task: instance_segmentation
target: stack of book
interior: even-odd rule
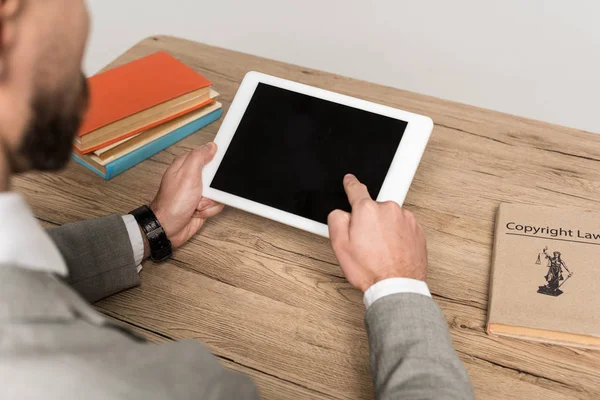
[[[89,79],[90,93],[90,106],[74,144],[74,157],[76,161],[106,179],[110,179],[218,119],[222,113],[222,105],[214,99],[219,95],[211,87],[211,82],[167,53],[160,52],[94,76]]]

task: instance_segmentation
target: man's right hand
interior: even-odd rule
[[[426,277],[427,253],[424,231],[411,212],[402,208],[395,202],[378,203],[372,200],[365,185],[359,182],[355,176],[349,174],[345,176],[343,184],[352,209],[351,214],[341,210],[332,211],[328,218],[329,231],[333,249],[342,269],[350,284],[364,292],[372,285],[382,280],[390,278],[408,278],[424,281]]]

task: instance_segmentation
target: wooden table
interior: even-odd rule
[[[575,349],[487,336],[485,328],[495,210],[501,201],[523,203],[572,206],[600,210],[600,136],[429,97],[171,37],[151,37],[138,44],[111,64],[115,66],[164,49],[212,80],[226,111],[246,71],[255,70],[430,116],[437,123],[405,205],[417,215],[427,233],[430,262],[428,282],[434,298],[444,310],[457,351],[469,372],[479,399],[527,398],[534,399],[600,398],[600,352]],[[97,303],[98,308],[156,341],[192,339],[204,342],[225,365],[253,376],[265,399],[372,399],[362,295],[348,285],[341,272],[327,240],[233,209],[227,209],[222,215],[209,221],[203,231],[176,253],[171,261],[158,265],[144,263],[141,286]],[[217,122],[108,182],[73,163],[61,174],[31,174],[14,179],[14,187],[25,195],[38,217],[48,226],[130,210],[152,199],[163,173],[174,157],[212,139],[221,124]]]

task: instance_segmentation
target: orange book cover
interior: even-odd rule
[[[90,96],[89,108],[81,128],[77,136],[82,136],[109,124],[188,93],[211,85],[210,81],[166,52],[159,52],[89,78]]]

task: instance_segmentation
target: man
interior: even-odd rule
[[[0,0],[0,221],[0,393],[2,399],[156,399],[179,398],[210,399],[255,399],[258,395],[250,379],[224,369],[204,347],[192,341],[155,346],[149,344],[97,313],[88,303],[139,284],[138,265],[153,250],[132,215],[117,215],[71,224],[45,232],[39,226],[21,197],[9,191],[10,175],[27,170],[54,170],[66,165],[86,101],[85,83],[80,72],[89,19],[82,0]],[[427,257],[423,230],[409,212],[392,203],[376,204],[356,178],[350,175],[343,180],[353,212],[333,211],[329,218],[332,244],[341,266],[350,283],[365,292],[366,318],[377,399],[432,398],[456,399],[474,397],[468,376],[452,347],[444,317],[431,298],[425,282]],[[175,250],[197,233],[206,219],[218,214],[223,206],[202,197],[201,169],[214,155],[217,147],[211,143],[175,159],[164,175],[157,195],[149,207],[158,221]]]

